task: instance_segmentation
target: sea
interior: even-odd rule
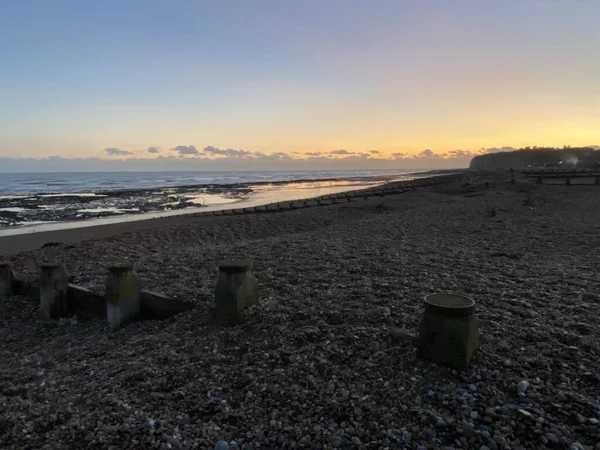
[[[73,173],[0,173],[0,195],[4,196],[15,195],[81,193],[104,191],[143,189],[196,185],[216,185],[245,184],[307,180],[369,178],[399,176],[422,171],[408,170],[359,170],[357,171],[288,171],[208,172],[95,172]]]
[[[406,180],[424,176],[425,170],[357,170],[353,171],[308,171],[186,172],[101,172],[79,173],[0,173],[0,236],[73,228],[185,214],[192,212],[217,210],[256,206],[283,201],[297,200],[364,188],[394,180]]]

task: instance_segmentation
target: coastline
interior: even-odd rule
[[[363,194],[366,198],[375,195],[375,190],[380,184],[373,183],[356,190],[352,185],[343,190],[337,189],[327,195],[321,195],[305,198],[301,195],[284,201],[268,202],[260,196],[252,201],[241,201],[226,205],[216,205],[200,208],[190,211],[189,209],[169,212],[159,215],[155,213],[143,215],[109,217],[92,220],[68,222],[16,228],[0,229],[0,256],[22,251],[33,250],[49,243],[56,243],[71,244],[89,239],[105,238],[133,231],[180,225],[192,221],[198,221],[217,215],[224,215],[228,212],[247,212],[252,209],[263,208],[266,212],[272,206],[278,208],[292,203],[297,200],[305,202],[338,195],[344,198],[349,195],[356,195]],[[393,182],[389,180],[385,185],[402,187],[411,184],[412,179]],[[424,183],[429,177],[423,176],[413,179]],[[452,175],[447,172],[439,175]]]
[[[6,195],[0,196],[0,236],[68,228],[72,228],[139,220],[204,211],[253,206],[278,201],[295,200],[374,186],[385,182],[421,178],[428,175],[417,171],[398,174],[379,174],[370,176],[314,178],[307,177],[298,179],[223,183],[186,184],[140,188],[128,188],[105,190],[84,190]],[[76,222],[81,225],[67,225]]]

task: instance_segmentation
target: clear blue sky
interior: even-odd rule
[[[600,0],[409,0],[294,0],[168,1],[3,0],[0,5],[0,157],[120,157],[103,151],[107,148],[126,149],[125,159],[171,155],[177,145],[242,149],[267,153],[282,152],[290,155],[344,148],[356,153],[378,148],[386,157],[395,152],[415,154],[429,147],[435,152],[507,145],[583,145],[600,143],[600,24]],[[149,146],[159,147],[159,153],[146,153]]]

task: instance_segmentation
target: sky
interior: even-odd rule
[[[596,0],[369,0],[101,0],[2,0],[0,8],[0,171],[98,168],[159,169],[163,168],[234,169],[457,167],[467,165],[472,155],[493,149],[529,146],[596,145],[600,143],[600,25],[600,2]]]

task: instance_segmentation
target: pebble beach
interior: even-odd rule
[[[132,260],[146,288],[198,305],[195,309],[163,321],[140,321],[112,333],[101,318],[72,317],[50,322],[41,321],[36,297],[0,297],[0,449],[361,449],[600,450],[600,191],[597,186],[546,186],[522,180],[511,186],[505,176],[479,175],[467,186],[455,183],[368,200],[270,214],[185,218],[160,226],[125,229],[121,234],[14,253],[5,256],[21,279],[34,282],[40,261],[63,261],[77,284],[103,294],[107,263]],[[426,361],[417,354],[413,340],[423,313],[423,296],[436,292],[455,292],[473,298],[483,341],[467,371],[457,371]],[[247,310],[245,324],[226,328],[214,327],[208,317],[220,260],[250,258],[260,287],[260,304]]]

